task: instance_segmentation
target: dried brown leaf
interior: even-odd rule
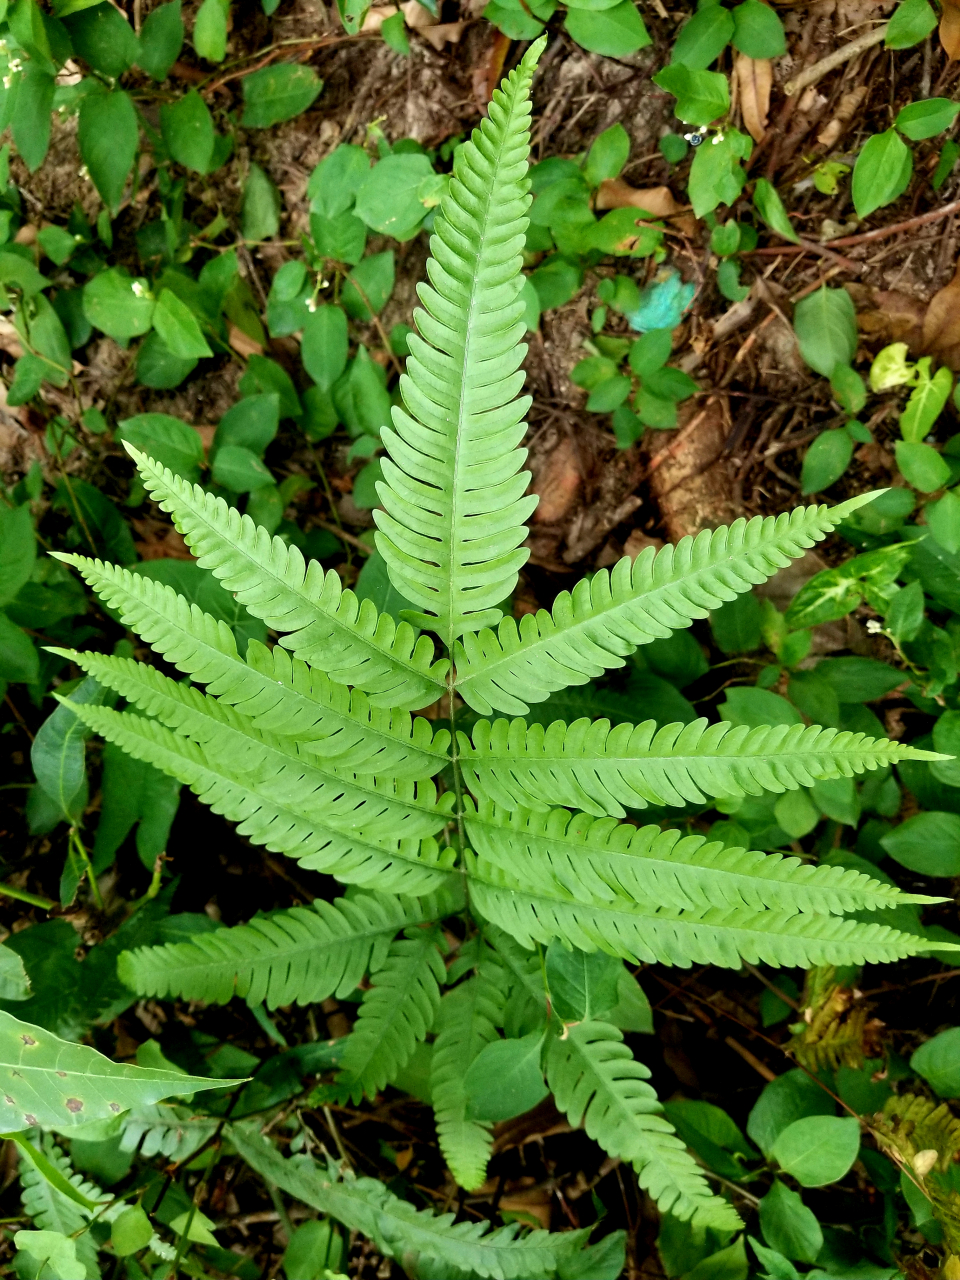
[[[611,179],[602,181],[594,204],[597,212],[627,207],[632,207],[642,210],[656,218],[671,218],[675,227],[685,235],[692,236],[696,233],[696,219],[690,212],[680,212],[685,208],[676,201],[669,187],[661,186],[652,188],[638,189],[619,179]]]
[[[262,355],[264,350],[262,344],[247,334],[234,324],[230,324],[228,340],[230,346],[241,356],[248,357],[253,354]]]
[[[375,34],[379,32],[384,21],[398,12],[396,5],[386,5],[382,6],[374,6],[368,10],[360,30],[360,34]]]
[[[867,92],[867,86],[860,86],[842,96],[834,115],[817,137],[817,141],[823,146],[828,149],[834,145],[841,135],[845,127],[853,118],[859,109]]]
[[[446,43],[459,44],[466,26],[464,20],[450,23],[437,24],[423,30],[421,34],[434,48],[438,53],[442,51]]]
[[[949,59],[954,60],[960,58],[960,3],[956,0],[943,0],[939,33],[941,44]]]
[[[931,300],[923,320],[922,337],[922,346],[925,353],[936,356],[953,370],[960,370],[960,266],[949,284],[935,294]]]
[[[922,300],[906,292],[866,289],[861,297],[850,288],[850,292],[859,308],[857,317],[858,329],[870,338],[880,339],[885,345],[892,342],[906,342],[912,354],[918,354],[922,346],[922,331],[926,306]]]
[[[405,18],[407,26],[414,30],[422,32],[428,28],[438,24],[438,20],[429,10],[419,3],[419,0],[406,0],[399,7]]]
[[[773,79],[771,59],[753,59],[738,53],[734,65],[739,87],[741,112],[745,127],[753,139],[758,142],[763,140],[766,130]]]

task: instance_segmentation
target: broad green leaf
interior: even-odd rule
[[[801,492],[805,495],[821,492],[831,486],[846,470],[853,455],[853,440],[844,428],[825,430],[812,442],[804,456],[801,473]]]
[[[382,310],[393,291],[395,280],[394,254],[392,249],[382,253],[369,255],[350,272],[341,294],[340,304],[351,318],[362,321],[371,321],[372,314],[378,314]]]
[[[727,78],[721,73],[692,69],[678,61],[662,69],[653,79],[654,84],[677,97],[675,113],[678,118],[688,123],[698,125],[707,125],[729,112],[730,102]],[[716,151],[722,144],[704,149],[708,151]]]
[[[319,95],[323,84],[312,67],[289,63],[270,65],[243,78],[244,110],[241,123],[246,128],[266,128],[293,118],[308,109]]]
[[[624,972],[622,962],[602,952],[584,952],[576,948],[570,950],[557,940],[547,947],[545,967],[553,1010],[561,1020],[566,1022],[592,1020],[607,1014],[617,1004],[619,980]]]
[[[375,165],[356,192],[355,214],[373,230],[405,239],[418,227],[427,212],[417,193],[423,180],[434,173],[429,157],[421,154],[401,154],[386,157]]]
[[[203,443],[199,434],[195,429],[170,415],[159,413],[145,413],[123,420],[118,424],[117,435],[120,440],[128,442],[176,473],[193,482],[199,482],[204,456]]]
[[[747,1121],[747,1134],[769,1158],[779,1134],[797,1119],[812,1116],[834,1116],[835,1105],[829,1093],[814,1079],[801,1069],[793,1069],[782,1074],[765,1086]]]
[[[243,194],[242,217],[242,230],[245,239],[256,241],[269,239],[278,233],[280,222],[280,195],[270,178],[258,164],[251,163]]]
[[[772,1156],[782,1169],[805,1187],[818,1187],[827,1185],[843,1178],[856,1160],[860,1144],[860,1122],[854,1117],[808,1116],[794,1121],[781,1132],[773,1145]]]
[[[215,135],[213,121],[206,103],[195,88],[191,90],[173,103],[162,105],[160,109],[160,123],[163,139],[174,161],[202,175],[210,170],[214,153]],[[205,0],[205,3],[219,4],[219,0]]]
[[[0,611],[0,682],[21,682],[33,684],[39,679],[39,657],[33,641],[20,627]]]
[[[36,559],[36,538],[29,503],[16,507],[0,505],[0,607],[12,600],[31,576]]]
[[[103,749],[102,803],[93,854],[95,870],[108,866],[133,827],[137,826],[136,845],[139,858],[152,871],[157,856],[165,850],[171,826],[179,805],[180,783],[146,763],[135,759],[110,742]]]
[[[703,71],[717,59],[734,34],[734,20],[729,11],[722,4],[712,3],[702,6],[681,28],[673,44],[671,55],[671,63],[683,64],[692,70]]]
[[[882,133],[871,136],[864,145],[855,163],[852,181],[852,196],[857,216],[863,219],[876,210],[892,203],[904,192],[909,184],[913,169],[913,154],[892,127]]]
[[[246,493],[274,483],[273,475],[257,455],[245,447],[226,445],[218,450],[212,465],[212,472],[214,479],[228,489],[238,493]]]
[[[495,1040],[483,1048],[466,1070],[465,1085],[468,1097],[468,1117],[475,1120],[494,1122],[506,1120],[530,1110],[545,1097],[548,1091],[540,1064],[543,1036],[542,1032],[535,1031],[519,1039]]]
[[[125,343],[132,337],[146,333],[151,327],[156,303],[146,278],[132,278],[119,268],[111,267],[102,271],[85,284],[83,292],[83,312],[90,323],[118,341]]]
[[[81,1273],[86,1273],[86,1268],[78,1261],[76,1241],[60,1232],[49,1230],[18,1230],[14,1236],[14,1243],[17,1249],[33,1258],[37,1267],[33,1274],[49,1277],[53,1280],[76,1280]]]
[[[346,316],[341,308],[330,304],[318,306],[309,317],[304,327],[301,342],[301,359],[307,372],[317,385],[325,391],[329,391],[345,370],[348,352],[348,336]]]
[[[36,172],[46,157],[50,139],[51,119],[55,88],[54,75],[30,61],[20,76],[16,93],[11,124],[13,139],[18,153],[31,173]]]
[[[32,298],[51,282],[40,273],[31,260],[11,250],[0,249],[0,283],[20,290],[26,298]]]
[[[242,1081],[203,1078],[115,1063],[89,1047],[58,1038],[53,1033],[0,1011],[0,1069],[3,1073],[4,1090],[0,1097],[0,1132],[13,1133],[38,1126],[65,1132],[94,1120],[106,1120],[132,1108],[149,1105],[186,1091],[233,1088]]]
[[[157,333],[153,331],[146,335],[138,350],[136,368],[137,381],[150,388],[166,390],[178,387],[197,365],[197,359],[184,359],[171,353]]]
[[[824,287],[800,300],[795,307],[793,321],[802,356],[808,365],[823,376],[830,377],[838,362],[850,366],[856,352],[857,342],[856,314],[852,299],[845,290]]]
[[[184,39],[184,27],[181,10],[181,0],[170,0],[151,11],[142,25],[139,40],[139,53],[136,60],[139,66],[156,81],[163,81],[179,55]]]
[[[794,229],[784,206],[775,188],[767,179],[761,178],[756,183],[753,199],[754,206],[762,219],[777,234],[794,243],[799,243],[799,237]],[[757,8],[767,8],[756,0],[750,0]],[[720,6],[710,6],[715,8]]]
[[[923,1078],[940,1097],[949,1098],[960,1097],[960,1027],[953,1027],[939,1033],[922,1045],[913,1054],[910,1060],[911,1069]]]
[[[625,57],[638,51],[652,42],[636,6],[631,0],[621,0],[621,2],[601,12],[592,12],[582,9],[569,8],[563,25],[571,38],[587,50],[608,57]]]
[[[218,425],[214,440],[214,449],[217,453],[226,444],[245,448],[260,456],[275,437],[279,426],[279,395],[272,392],[245,397],[224,414]]]
[[[31,749],[31,762],[36,778],[47,795],[58,807],[62,819],[75,823],[79,819],[78,806],[82,809],[85,792],[85,742],[91,733],[70,708],[60,705],[51,713],[38,730]],[[105,692],[95,679],[87,677],[71,693],[72,702],[79,704],[102,702]]]
[[[733,8],[731,16],[734,22],[733,45],[741,54],[754,59],[767,59],[782,56],[786,50],[784,30],[779,17],[772,7],[757,0],[745,0]]]
[[[132,28],[120,11],[106,1],[64,18],[64,25],[69,33],[74,53],[88,63],[91,68],[112,81],[123,74],[136,60],[139,52],[139,42]]]
[[[198,56],[208,61],[219,63],[223,61],[226,52],[227,24],[229,9],[229,0],[204,0],[196,14],[193,35],[193,45]]]
[[[749,158],[752,148],[751,138],[733,129],[724,130],[720,143],[698,147],[692,164],[688,189],[696,217],[705,215],[721,204],[733,205],[746,181],[746,174],[740,161]],[[704,72],[699,75],[714,75]],[[726,264],[721,264],[722,271]]]
[[[912,103],[901,109],[894,122],[895,128],[914,141],[932,137],[950,127],[960,112],[960,104],[945,98],[933,98]]]
[[[932,429],[944,408],[953,388],[953,376],[951,370],[945,366],[939,368],[933,378],[928,375],[929,360],[921,360],[917,385],[913,389],[900,419],[900,428],[903,439],[910,443],[920,443]]]
[[[108,93],[89,93],[82,99],[79,112],[78,141],[80,152],[92,180],[107,207],[115,212],[121,201],[126,181],[135,161],[139,137],[136,113],[128,94],[118,89]],[[106,5],[110,12],[116,13],[112,6]]]
[[[910,870],[926,876],[947,878],[960,875],[960,816],[950,812],[934,811],[917,813],[880,838],[881,845],[893,859]]]
[[[196,359],[212,356],[213,352],[204,337],[197,320],[190,308],[168,288],[163,288],[157,301],[153,316],[153,325],[167,349],[174,355],[182,359]]]
[[[915,488],[925,493],[930,493],[942,487],[949,481],[951,473],[949,465],[940,453],[929,444],[904,441],[896,441],[895,446],[895,454],[898,467],[906,480]]]
[[[111,1242],[118,1257],[124,1257],[138,1252],[146,1247],[154,1233],[153,1225],[144,1210],[138,1205],[133,1205],[124,1210],[113,1223],[111,1229]]]
[[[919,582],[914,582],[899,590],[893,597],[885,618],[886,627],[899,643],[908,642],[915,638],[924,621],[925,603],[923,590]],[[960,499],[949,492],[939,504],[931,504],[926,509],[927,517],[936,538],[945,546],[936,530],[936,521],[931,519],[931,509],[939,506],[948,498],[952,499],[955,508],[960,508]],[[960,551],[960,509],[951,517],[956,529],[956,546],[946,546],[949,551]],[[960,756],[960,735],[958,735],[957,752],[935,743],[935,750]],[[942,716],[935,727],[935,733],[946,717]],[[953,762],[941,762],[937,767],[951,766]],[[960,785],[960,774],[956,782]]]
[[[923,41],[936,27],[938,19],[935,11],[927,0],[900,0],[889,21],[885,38],[885,46],[889,49],[902,49],[911,47]]]
[[[603,180],[617,178],[629,157],[630,143],[629,136],[619,121],[601,133],[592,143],[584,165],[584,177],[591,188],[597,188]]]
[[[308,182],[307,190],[311,213],[318,213],[330,219],[349,211],[353,204],[356,192],[363,183],[370,170],[370,157],[361,146],[341,144],[314,169]]]

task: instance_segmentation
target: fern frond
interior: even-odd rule
[[[399,385],[405,408],[393,408],[394,427],[380,431],[388,453],[377,489],[385,511],[376,511],[377,543],[395,587],[425,611],[416,621],[437,631],[449,644],[463,632],[497,624],[503,614],[497,606],[512,592],[527,555],[525,522],[537,504],[537,495],[523,497],[530,477],[522,468],[527,452],[517,448],[525,433],[530,397],[517,398],[526,377],[519,367],[526,352],[521,268],[528,209],[529,88],[543,42],[536,43],[491,99],[488,116],[455,154],[452,179],[435,220],[427,271],[431,283],[417,288],[425,309],[414,314],[421,336],[410,336],[410,355]]]
[[[373,976],[371,988],[364,992],[357,1021],[347,1041],[337,1082],[348,1091],[356,1104],[365,1095],[373,1097],[394,1078],[432,1028],[440,1002],[440,985],[445,977],[445,968],[438,947],[441,941],[440,929],[407,928],[404,937],[392,943],[382,965]]]
[[[546,728],[520,720],[481,721],[474,727],[472,743],[464,733],[457,733],[464,776],[477,795],[511,809],[519,806],[544,811],[552,802],[597,815],[625,816],[625,806],[641,810],[649,804],[703,804],[706,798],[733,798],[796,789],[822,779],[852,775],[905,759],[934,759],[938,756],[897,742],[873,739],[864,734],[815,726],[785,725],[750,728],[723,722],[711,725],[703,718],[686,725],[676,723],[659,728],[653,720],[636,726],[625,723],[612,728],[609,721],[580,719],[570,725],[558,720]]]
[[[456,1182],[468,1191],[475,1190],[484,1182],[492,1145],[490,1128],[467,1117],[468,1098],[464,1083],[465,1073],[482,1048],[497,1038],[497,1028],[502,1022],[505,991],[485,973],[469,979],[446,994],[441,1001],[431,1068],[431,1093],[441,1151]]]
[[[296,736],[304,746],[342,767],[414,778],[430,777],[445,766],[450,733],[443,729],[434,736],[429,721],[406,712],[373,706],[361,690],[349,690],[290,654],[280,646],[269,649],[255,640],[249,643],[245,660],[240,657],[232,629],[178,594],[172,587],[140,574],[78,555],[57,554],[57,558],[74,567],[97,594],[120,614],[122,621],[174,666],[252,719],[256,727],[276,734]]]
[[[421,1254],[436,1259],[454,1272],[467,1271],[492,1280],[543,1280],[555,1274],[562,1263],[583,1249],[591,1228],[559,1233],[536,1230],[522,1236],[516,1223],[492,1230],[487,1222],[455,1222],[453,1213],[436,1215],[397,1198],[382,1182],[368,1177],[340,1182],[308,1156],[284,1158],[260,1132],[257,1125],[228,1124],[227,1133],[236,1150],[256,1171],[293,1198],[312,1206],[372,1240],[383,1253],[393,1258]]]
[[[247,924],[200,934],[185,942],[142,947],[120,954],[117,973],[126,985],[141,995],[225,1003],[236,995],[255,1005],[264,1002],[271,1008],[292,1003],[317,1003],[331,995],[341,997],[355,990],[366,972],[381,967],[391,940],[404,927],[430,924],[463,908],[463,892],[454,879],[447,888],[421,899],[363,892],[331,902],[316,900],[311,907],[297,907],[256,917]]]
[[[338,770],[301,753],[296,739],[258,732],[246,717],[220,701],[132,659],[89,653],[77,655],[76,661],[97,680],[167,726],[199,743],[210,762],[220,762],[266,793],[295,804],[306,815],[349,833],[358,826],[372,834],[382,831],[403,838],[431,836],[445,824],[452,797],[438,799],[433,781],[390,780]]]
[[[119,713],[106,708],[68,704],[95,733],[186,784],[216,812],[239,824],[238,831],[255,843],[296,858],[301,866],[331,874],[344,882],[361,885],[372,884],[383,891],[410,894],[428,893],[444,886],[456,856],[453,850],[441,850],[433,839],[423,840],[368,836],[362,828],[346,832],[319,822],[307,804],[302,804],[293,779],[280,797],[258,784],[255,775],[232,770],[224,759],[214,759],[203,748],[152,720],[130,713]]]
[[[697,1226],[732,1231],[743,1225],[730,1203],[713,1194],[700,1169],[664,1116],[653,1089],[647,1082],[651,1072],[634,1059],[619,1030],[603,1021],[566,1025],[563,1035],[552,1038],[545,1055],[545,1075],[559,1109],[565,1112],[572,1125],[581,1126],[611,1155],[633,1163],[641,1186],[656,1200],[661,1209]]]
[[[935,944],[887,926],[840,917],[735,908],[710,908],[685,911],[658,906],[654,900],[634,901],[624,895],[592,899],[585,887],[574,894],[539,871],[533,884],[524,879],[521,865],[515,873],[468,853],[466,860],[472,907],[528,948],[558,938],[584,951],[601,950],[628,960],[688,967],[692,964],[711,964],[738,969],[742,960],[779,966],[807,968],[819,964],[883,963],[922,953]]]
[[[484,929],[484,936],[490,944],[503,971],[507,987],[522,992],[525,999],[531,1003],[540,1013],[545,1025],[549,1014],[544,972],[537,953],[519,945],[509,933],[493,924]]]
[[[218,497],[206,493],[125,443],[136,462],[147,491],[169,513],[202,567],[208,568],[248,611],[283,636],[284,646],[340,683],[364,688],[375,705],[410,709],[433,703],[445,690],[446,660],[434,661],[432,642],[424,635],[418,639],[412,627],[377,611],[369,599],[361,604],[352,591],[343,589],[336,571],[325,572],[317,562],[306,563],[298,548],[272,536]]]
[[[457,693],[475,710],[487,716],[496,710],[514,715],[527,713],[530,704],[544,701],[550,693],[597,678],[610,668],[620,667],[637,646],[671,634],[765,580],[829,534],[843,519],[874,496],[868,493],[832,508],[814,506],[773,517],[759,517],[683,539],[656,552],[650,547],[633,560],[624,556],[609,573],[605,568],[556,597],[552,610],[525,615],[518,624],[510,617],[503,618],[497,630],[465,635],[454,651]]]
[[[86,1280],[99,1280],[101,1273],[97,1262],[98,1246],[89,1231],[91,1216],[82,1207],[55,1188],[42,1174],[23,1149],[19,1147],[21,1195],[24,1210],[37,1229],[59,1232],[75,1239],[78,1260],[85,1268]],[[42,1152],[60,1174],[82,1195],[98,1205],[112,1198],[99,1187],[74,1171],[67,1157],[48,1134],[43,1137]]]
[[[558,808],[544,813],[521,809],[509,811],[484,801],[477,810],[468,799],[465,821],[468,836],[475,852],[530,885],[541,884],[549,891],[556,883],[576,897],[602,901],[623,897],[683,911],[721,907],[836,914],[864,909],[875,910],[911,903],[930,904],[941,899],[902,893],[897,886],[880,882],[859,871],[833,866],[803,864],[799,859],[737,848],[652,825],[640,828],[608,818],[593,819]]]
[[[196,1114],[188,1107],[167,1102],[134,1108],[122,1116],[120,1147],[125,1152],[137,1151],[145,1158],[162,1155],[178,1163],[187,1160],[214,1135],[220,1124],[219,1118]]]

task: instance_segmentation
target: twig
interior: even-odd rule
[[[725,1043],[732,1049],[763,1078],[769,1083],[777,1078],[776,1074],[754,1054],[732,1036],[725,1036]]]
[[[859,274],[863,269],[863,264],[854,261],[834,251],[830,245],[818,243],[801,237],[799,241],[799,247],[823,257],[830,259],[854,274]]]
[[[321,519],[315,517],[313,523],[337,536],[366,555],[370,555],[373,550],[359,538],[351,534],[332,522]]]
[[[809,85],[814,84],[834,69],[880,43],[885,39],[889,23],[883,23],[878,27],[836,50],[811,66],[805,69],[784,85],[784,94],[790,98]]]
[[[799,1011],[800,1006],[797,1001],[772,982],[756,967],[746,961],[742,961],[743,967],[782,1001],[795,1010]]]
[[[713,402],[713,396],[707,404],[678,434],[671,443],[663,448],[651,458],[646,471],[647,477],[672,457],[696,429],[707,415],[708,410]]]
[[[871,231],[829,241],[829,247],[849,247],[879,240],[932,223],[960,211],[960,200],[956,200],[940,208],[904,221]],[[808,251],[808,242],[797,246],[767,247],[746,251],[750,255],[763,255],[768,256],[803,253]]]

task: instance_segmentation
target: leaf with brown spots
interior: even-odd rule
[[[738,53],[734,64],[739,88],[741,113],[744,125],[753,139],[758,142],[763,141],[766,131],[772,85],[772,62],[768,59],[753,59]]]
[[[36,1126],[62,1131],[95,1120],[106,1119],[137,1106],[153,1104],[167,1097],[207,1089],[232,1088],[243,1082],[236,1080],[212,1080],[155,1069],[115,1063],[92,1048],[60,1039],[44,1028],[23,1022],[0,1010],[0,1133],[11,1135]]]

